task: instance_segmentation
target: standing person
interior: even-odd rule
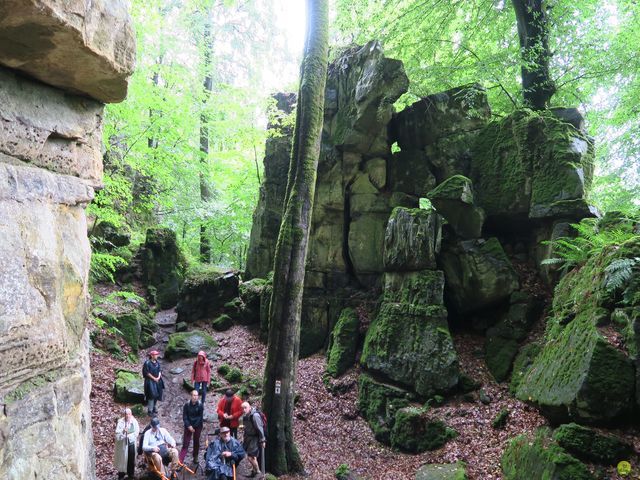
[[[233,473],[233,465],[237,465],[246,455],[244,450],[239,441],[231,436],[229,427],[221,427],[219,434],[219,438],[210,443],[205,456],[206,465],[205,470],[207,480],[230,480],[234,478]]]
[[[237,439],[237,432],[239,424],[239,420],[243,413],[242,406],[242,400],[231,389],[227,389],[224,396],[220,400],[218,404],[217,411],[220,427],[229,427],[233,437]]]
[[[159,419],[154,417],[151,421],[151,428],[144,434],[143,445],[143,451],[152,462],[157,472],[162,472],[162,466],[163,462],[170,462],[170,467],[172,471],[176,471],[179,465],[178,460],[178,452],[176,448],[176,442],[167,430],[160,427],[160,423]]]
[[[127,408],[124,411],[124,416],[118,420],[115,432],[116,437],[114,461],[114,464],[118,472],[118,476],[121,480],[126,475],[130,478],[134,478],[136,454],[135,444],[139,431],[139,425],[136,419],[133,417],[131,409]]]
[[[263,421],[259,412],[252,408],[249,402],[246,401],[241,404],[244,414],[243,418],[244,434],[243,446],[247,453],[248,459],[252,468],[251,478],[261,473],[258,465],[258,457],[262,448],[263,452],[266,444]]]
[[[144,379],[144,390],[147,406],[148,416],[154,416],[157,412],[157,402],[162,400],[164,387],[164,383],[162,377],[161,366],[158,360],[159,352],[154,350],[149,353],[149,359],[145,361],[142,372]]]
[[[179,456],[180,462],[183,463],[186,456],[192,435],[193,435],[193,463],[197,465],[200,445],[200,438],[203,427],[203,420],[204,408],[202,402],[199,401],[198,390],[192,390],[190,399],[183,407],[183,422],[184,426],[183,441],[182,447]]]
[[[199,351],[196,359],[192,367],[191,380],[195,390],[197,390],[200,396],[203,407],[204,406],[208,387],[211,380],[211,362],[208,360],[204,351]]]

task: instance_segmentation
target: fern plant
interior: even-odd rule
[[[605,269],[604,286],[607,291],[614,291],[627,286],[633,275],[635,267],[640,267],[640,257],[634,257],[632,258],[622,258],[612,261]]]

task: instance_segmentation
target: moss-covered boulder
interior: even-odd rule
[[[114,385],[114,397],[116,402],[123,403],[139,403],[144,402],[144,382],[140,374],[136,372],[125,370],[116,370],[116,379]]]
[[[446,319],[447,315],[446,309],[441,305],[422,307],[409,304],[383,303],[378,314],[367,331],[360,363],[370,370],[408,387],[424,396],[430,396],[436,393],[448,391],[457,384],[459,371],[457,357]]]
[[[384,288],[383,297],[383,301],[389,303],[400,303],[415,306],[420,308],[432,305],[443,305],[444,277],[443,272],[438,270],[422,270],[422,271],[399,273],[393,272],[388,272],[384,274],[383,283]]]
[[[440,251],[441,229],[440,217],[432,211],[421,209],[409,209],[401,207],[396,207],[389,218],[384,239],[384,266],[386,271],[412,271],[436,268],[436,254]]]
[[[226,303],[238,296],[239,277],[236,272],[225,272],[213,267],[199,267],[188,272],[181,290],[177,307],[178,321],[192,322],[202,318],[211,317],[224,307]]]
[[[585,461],[610,465],[614,465],[623,460],[628,460],[633,450],[631,446],[620,438],[610,435],[604,435],[592,429],[573,423],[562,425],[556,429],[553,436],[560,446],[577,457]]]
[[[505,381],[508,377],[514,360],[518,352],[518,343],[516,340],[499,336],[487,336],[485,343],[485,361],[490,372],[497,382]]]
[[[632,276],[618,288],[608,287],[608,267],[619,259],[640,257],[640,237],[617,246],[606,248],[599,254],[588,260],[586,264],[568,273],[556,287],[551,314],[547,321],[546,343],[519,385],[516,394],[518,398],[536,403],[552,420],[561,421],[569,417],[581,423],[601,423],[621,416],[633,408],[635,391],[635,373],[633,363],[627,352],[610,340],[611,336],[601,328],[610,321],[611,314],[617,304],[623,304],[631,308],[640,307],[640,297],[633,301],[633,296],[625,298],[625,292],[634,287]]]
[[[239,288],[239,295],[243,304],[240,321],[245,324],[254,324],[260,322],[260,306],[262,293],[268,281],[258,278],[256,278],[249,281],[240,283]]]
[[[419,453],[428,450],[434,450],[440,448],[449,440],[456,437],[457,433],[440,420],[429,415],[427,409],[412,407],[402,408],[396,412],[394,424],[392,428],[390,438],[392,447],[412,453]]]
[[[231,317],[226,314],[222,314],[214,319],[211,324],[213,328],[217,331],[224,331],[229,329],[233,325],[233,321]]]
[[[506,301],[519,285],[518,276],[497,238],[492,237],[486,240],[481,239],[460,241],[453,244],[443,251],[440,257],[441,264],[445,275],[448,295],[452,307],[459,313],[466,313],[486,308]]]
[[[94,308],[93,313],[110,327],[116,329],[123,340],[136,352],[141,348],[146,348],[155,343],[154,334],[157,329],[157,325],[153,318],[153,313],[144,299],[130,292],[113,292]]]
[[[472,183],[470,179],[461,175],[454,175],[443,182],[427,194],[427,198],[431,201],[437,212],[444,217],[457,235],[464,239],[471,239],[480,237],[485,216],[483,209],[475,205],[474,200]]]
[[[536,342],[532,342],[521,347],[513,363],[513,370],[510,383],[510,392],[515,395],[522,380],[526,375],[528,371],[531,367],[535,359],[539,354],[542,349],[541,345]]]
[[[436,186],[436,179],[430,166],[427,156],[423,150],[419,149],[404,149],[401,151],[395,152],[388,162],[387,171],[389,185],[392,191],[398,192],[418,198],[423,197]]]
[[[359,340],[359,319],[357,314],[353,308],[347,308],[342,311],[338,320],[332,332],[329,345],[326,372],[333,377],[337,377],[341,375],[354,364]]]
[[[107,250],[111,250],[116,247],[123,247],[129,245],[131,240],[131,233],[128,227],[125,225],[116,226],[113,222],[103,221],[96,225],[96,227],[92,230],[91,235],[97,238],[101,239],[100,247]]]
[[[413,394],[405,390],[376,380],[368,374],[363,374],[359,376],[358,385],[358,409],[371,428],[377,440],[390,446],[390,436],[391,430],[395,421],[395,416],[398,410],[402,408],[407,407],[414,398]]]
[[[549,218],[557,217],[580,218],[591,215],[585,198],[591,183],[593,171],[593,143],[587,136],[572,125],[559,119],[552,112],[522,109],[502,119],[489,123],[480,134],[472,148],[473,159],[471,177],[474,183],[477,202],[491,219],[506,219]]]
[[[451,464],[427,464],[420,467],[416,473],[415,480],[467,480],[468,478],[466,474],[466,464],[463,462],[458,462]]]
[[[509,442],[502,456],[501,465],[505,480],[522,480],[543,479],[566,480],[595,480],[595,477],[591,474],[586,466],[555,443],[551,437],[550,429],[541,428],[532,437],[526,433],[516,437]]]
[[[184,357],[190,358],[191,357],[195,358],[200,350],[204,351],[209,355],[215,352],[217,347],[217,343],[213,337],[206,333],[201,331],[195,330],[196,331],[174,333],[169,336],[169,340],[164,353],[164,358],[168,360]]]
[[[175,232],[167,228],[147,229],[146,239],[140,253],[143,277],[147,284],[154,287],[156,292],[155,299],[160,308],[166,309],[174,307],[178,301],[178,295],[183,278],[186,262],[178,246]]]

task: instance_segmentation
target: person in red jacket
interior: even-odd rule
[[[208,360],[204,351],[199,351],[196,359],[193,365],[191,375],[191,380],[194,390],[198,391],[203,406],[205,405],[206,393],[211,380],[211,362]]]
[[[242,400],[235,394],[233,390],[228,389],[225,394],[218,403],[217,411],[220,427],[229,427],[234,438],[237,438],[237,432],[240,418],[243,414],[242,406]]]

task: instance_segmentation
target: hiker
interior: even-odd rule
[[[219,433],[219,437],[209,444],[205,457],[206,464],[205,471],[207,480],[229,480],[234,479],[234,469],[245,456],[246,454],[242,446],[239,441],[231,436],[229,427],[221,427]]]
[[[118,420],[115,432],[116,437],[114,461],[114,465],[118,472],[118,478],[122,479],[126,475],[130,478],[134,478],[136,455],[135,443],[140,430],[138,422],[133,416],[130,408],[125,408],[123,417]]]
[[[237,433],[239,424],[239,420],[243,413],[242,406],[242,400],[236,395],[232,389],[227,389],[224,396],[220,400],[218,404],[217,411],[219,422],[221,427],[229,427],[233,437],[237,439]]]
[[[204,351],[199,351],[197,357],[192,366],[191,379],[194,389],[198,391],[203,406],[204,406],[208,387],[211,380],[211,362],[208,360]]]
[[[184,404],[183,409],[183,422],[184,426],[183,441],[179,456],[180,462],[183,463],[193,434],[193,463],[197,465],[200,445],[200,438],[203,427],[203,420],[204,408],[202,402],[200,402],[197,390],[193,390],[189,401]]]
[[[243,418],[244,434],[243,446],[247,453],[248,459],[252,468],[251,478],[261,473],[258,464],[258,455],[263,451],[266,444],[266,440],[264,432],[264,427],[261,415],[256,409],[252,408],[249,402],[246,401],[241,404],[244,414]]]
[[[161,366],[158,360],[159,352],[154,350],[149,353],[149,359],[145,361],[143,366],[144,388],[144,392],[147,403],[147,411],[149,416],[153,416],[157,414],[157,402],[162,401],[164,386],[164,382],[162,378]]]
[[[176,442],[166,429],[160,427],[160,420],[155,416],[151,421],[151,427],[144,435],[143,446],[143,450],[148,459],[150,459],[157,472],[163,472],[162,467],[163,463],[170,463],[170,467],[172,471],[176,471],[179,464],[178,452],[176,448]]]

